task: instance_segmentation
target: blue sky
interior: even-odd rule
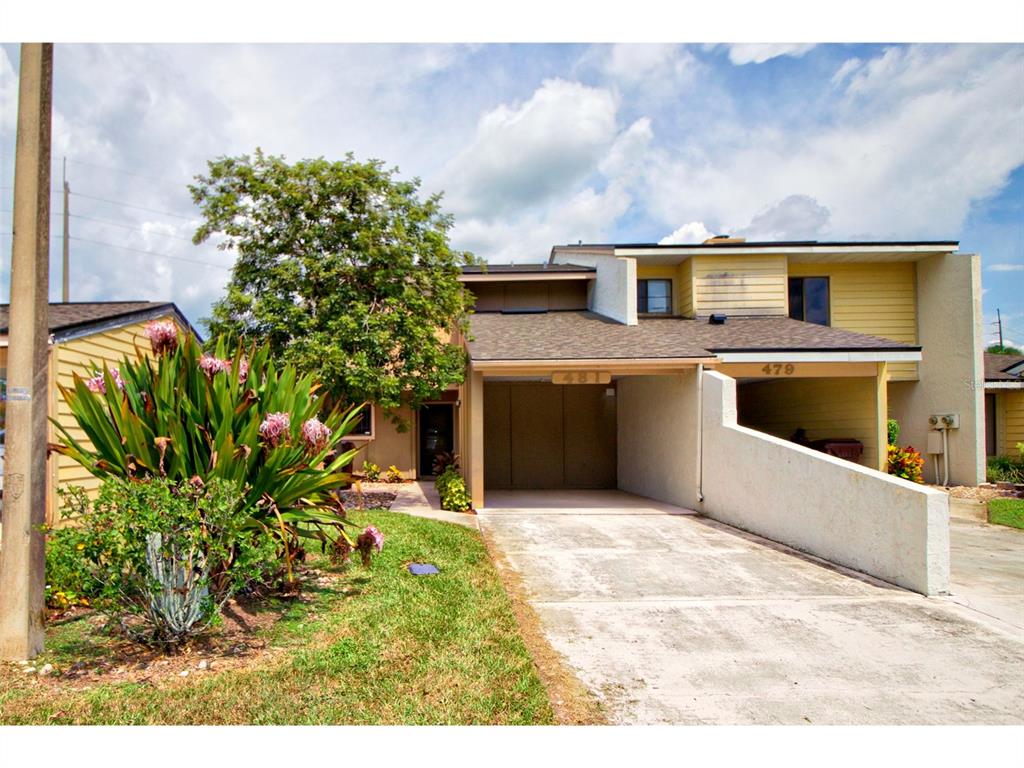
[[[231,254],[188,243],[196,219],[185,186],[210,157],[251,151],[255,147],[293,159],[313,156],[379,158],[422,180],[424,192],[445,191],[445,206],[457,218],[452,243],[495,261],[540,261],[554,243],[582,241],[693,241],[724,232],[768,239],[961,239],[963,250],[982,253],[986,323],[1001,308],[1008,340],[1024,342],[1024,46],[1016,45],[528,45],[57,45],[55,59],[53,151],[55,191],[60,185],[60,158],[67,156],[72,195],[72,299],[174,299],[193,321],[205,315],[227,281]],[[0,54],[0,233],[9,233],[18,60],[17,45],[4,45]],[[9,292],[6,256],[0,276],[0,297]],[[60,197],[54,196],[54,235],[59,235]],[[59,275],[53,271],[51,297],[59,298]],[[54,269],[59,264],[60,240],[53,238]],[[0,234],[0,250],[9,251],[10,234]]]

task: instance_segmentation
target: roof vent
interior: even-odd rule
[[[722,325],[726,324],[727,320],[727,315],[723,314],[711,314],[709,317],[709,324],[716,325]]]
[[[742,237],[733,237],[729,235],[716,235],[703,241],[703,245],[715,245],[735,243],[742,243],[746,242],[746,238]]]

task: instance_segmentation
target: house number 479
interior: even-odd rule
[[[775,364],[766,364],[761,370],[766,376],[791,376],[795,371],[795,366],[792,364],[785,364],[777,363]]]

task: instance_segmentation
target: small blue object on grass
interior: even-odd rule
[[[439,569],[434,565],[427,563],[410,563],[407,567],[409,572],[413,575],[430,575],[439,573]]]

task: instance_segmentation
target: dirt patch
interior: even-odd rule
[[[550,644],[544,634],[540,619],[529,602],[526,590],[518,573],[509,564],[486,532],[481,531],[481,535],[492,561],[510,598],[520,632],[533,659],[539,675],[547,691],[550,702],[558,723],[564,725],[599,725],[609,723],[598,700],[578,679],[567,665],[564,659]]]
[[[266,601],[230,600],[221,611],[221,619],[216,625],[173,652],[144,646],[119,633],[117,629],[107,629],[107,616],[89,609],[73,608],[48,622],[53,627],[80,621],[90,625],[80,645],[78,659],[72,662],[52,662],[46,674],[41,674],[47,663],[42,659],[26,664],[9,665],[25,682],[68,689],[87,689],[97,685],[116,683],[174,684],[213,673],[267,664],[287,649],[270,645],[267,633],[289,610],[291,602],[310,603],[314,598],[306,593],[301,592],[270,604]],[[310,587],[331,585],[341,576],[313,569],[305,569],[300,576]],[[303,620],[314,620],[319,616],[311,612]],[[25,672],[31,668],[35,673]]]

